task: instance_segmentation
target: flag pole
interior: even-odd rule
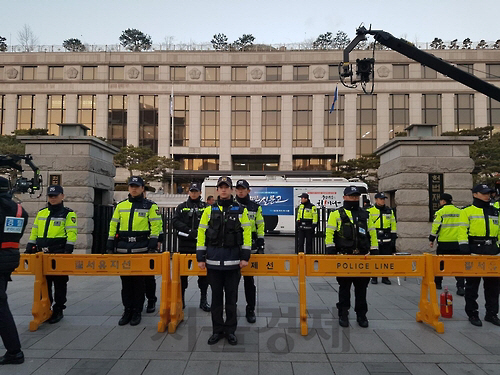
[[[173,161],[174,157],[173,149],[174,145],[174,98],[174,93],[173,84],[172,86],[170,100],[170,108],[171,128],[171,142],[170,153],[172,161]],[[171,194],[174,194],[173,187],[174,183],[173,182],[173,168],[171,168],[171,173],[170,190]]]
[[[337,110],[335,114],[336,135],[336,141],[335,145],[336,149],[336,163],[340,162],[339,161],[339,154],[338,150],[339,144],[338,146],[339,138],[339,133],[338,114],[338,107]],[[338,165],[336,168],[338,169]]]

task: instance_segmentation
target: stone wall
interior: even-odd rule
[[[25,245],[28,240],[32,225],[37,212],[46,206],[46,189],[49,182],[49,175],[53,174],[60,175],[65,196],[64,204],[76,212],[78,219],[78,238],[75,247],[75,253],[90,253],[92,246],[92,235],[94,228],[94,202],[98,199],[100,204],[113,204],[114,179],[116,170],[113,164],[113,155],[119,150],[96,137],[84,136],[19,136],[20,141],[26,144],[26,154],[31,154],[35,165],[39,168],[43,179],[43,189],[41,197],[32,197],[27,194],[19,195],[23,205],[29,215],[28,226],[21,244]],[[27,172],[26,176],[30,178],[31,172]]]
[[[379,183],[379,191],[389,192],[393,200],[391,204],[397,209],[398,229],[398,236],[397,247],[399,252],[422,253],[430,250],[428,238],[431,227],[429,220],[429,190],[428,173],[442,173],[444,180],[444,192],[451,194],[454,199],[453,203],[458,206],[464,206],[470,204],[472,200],[471,190],[473,182],[471,173],[474,167],[474,162],[469,156],[469,146],[478,138],[474,137],[445,137],[402,137],[393,139],[377,149],[375,153],[380,156],[380,166],[378,171]]]

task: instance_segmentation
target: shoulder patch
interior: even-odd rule
[[[74,217],[71,217],[71,221],[74,223],[76,223],[76,217],[72,216]]]

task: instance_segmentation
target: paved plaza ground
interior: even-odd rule
[[[307,278],[307,289],[309,336],[301,337],[299,328],[298,279],[289,277],[256,277],[258,292],[257,323],[248,324],[244,318],[245,298],[241,281],[239,299],[238,346],[230,346],[225,339],[213,346],[208,346],[207,341],[211,333],[210,313],[206,313],[198,308],[199,299],[196,278],[190,278],[190,285],[186,294],[187,304],[185,318],[175,334],[157,333],[158,314],[144,314],[141,324],[134,327],[116,325],[122,313],[119,277],[70,277],[67,307],[63,321],[53,325],[44,322],[36,332],[29,332],[33,294],[33,276],[14,276],[8,290],[9,302],[18,327],[26,360],[25,364],[0,367],[0,375],[44,374],[57,375],[69,374],[104,375],[144,374],[209,375],[305,374],[322,375],[406,374],[423,375],[500,374],[500,328],[484,321],[482,329],[472,326],[465,315],[463,297],[454,296],[454,314],[452,319],[444,320],[445,334],[438,334],[431,327],[415,321],[421,287],[416,279],[401,280],[401,286],[394,277],[390,286],[381,284],[369,286],[368,293],[370,327],[366,329],[360,328],[351,309],[351,327],[339,328],[335,306],[338,288],[335,278]],[[266,237],[268,253],[293,253],[293,238]],[[443,284],[455,292],[454,279],[446,277]],[[484,300],[482,294],[479,299],[481,319],[484,314]]]

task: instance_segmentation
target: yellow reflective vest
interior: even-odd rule
[[[308,229],[312,229],[312,225],[317,225],[318,221],[318,216],[317,209],[315,205],[309,202],[304,204],[300,204],[297,211],[297,215],[296,220],[299,225],[299,228]]]
[[[435,217],[432,226],[431,233],[429,239],[432,243],[437,236],[439,242],[458,242],[458,239],[461,225],[460,216],[461,210],[452,204],[446,204],[435,213]]]
[[[471,205],[463,208],[460,213],[460,224],[458,236],[458,240],[461,253],[468,253],[484,255],[496,255],[499,251],[498,247],[500,242],[499,211],[489,204],[484,203],[484,207],[479,207],[475,205]],[[483,205],[483,203],[478,204]]]

